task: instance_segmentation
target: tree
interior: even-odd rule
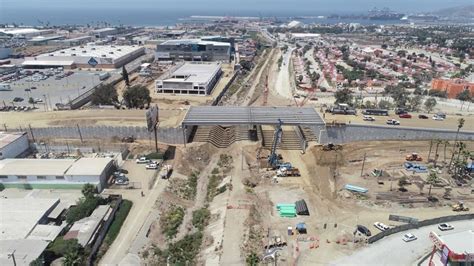
[[[345,88],[341,90],[337,90],[335,94],[334,95],[336,99],[335,103],[337,104],[342,103],[351,104],[353,98],[351,89]]]
[[[74,207],[70,208],[66,216],[66,221],[69,225],[81,219],[89,216],[95,209],[99,204],[99,199],[95,197],[91,197],[93,198],[81,198]]]
[[[455,152],[456,152],[456,148],[458,139],[459,132],[462,127],[464,126],[465,120],[464,118],[459,118],[461,119],[458,119],[457,131],[455,137],[454,147],[452,155],[450,160],[448,169],[451,170],[451,168]]]
[[[78,251],[71,251],[67,253],[66,253],[64,257],[63,265],[66,266],[76,266],[83,265],[83,259],[81,255]]]
[[[427,178],[427,183],[430,184],[429,191],[428,197],[429,196],[431,195],[431,190],[433,185],[437,183],[439,179],[437,173],[433,171],[431,171]]]
[[[423,89],[422,88],[417,86],[414,91],[413,94],[418,95],[422,95],[423,93]]]
[[[420,95],[416,95],[414,96],[409,98],[410,109],[413,111],[418,111],[420,106],[422,102],[422,96]]]
[[[462,111],[463,106],[466,101],[471,101],[472,99],[470,92],[470,90],[466,89],[459,93],[456,97],[458,100],[462,101],[461,109]]]
[[[409,98],[409,92],[405,89],[399,86],[396,86],[389,90],[389,92],[395,103],[396,103],[397,107],[405,107],[407,102]]]
[[[432,110],[433,111],[434,108],[437,104],[437,102],[435,98],[431,97],[427,99],[424,104],[425,108],[425,109],[429,114]]]
[[[125,104],[128,108],[144,108],[146,104],[147,105],[149,106],[151,102],[151,99],[149,89],[142,85],[136,85],[134,86],[128,87],[125,91],[123,95],[123,97]]]
[[[28,103],[33,105],[33,108],[35,108],[35,99],[34,101],[33,97],[29,97]]]
[[[84,185],[81,191],[85,198],[93,198],[95,193],[96,193],[96,187],[93,185],[89,183],[88,183]]]
[[[385,100],[380,100],[378,104],[378,107],[381,109],[390,109],[392,105],[389,101]]]
[[[125,82],[126,86],[129,86],[129,84],[130,86],[128,73],[125,67],[125,64],[122,68],[122,77]]]
[[[110,84],[105,84],[107,85],[102,85],[98,86],[94,92],[93,92],[91,101],[92,105],[114,105],[118,103],[118,95],[116,90],[114,86]]]
[[[70,239],[66,240],[65,241],[63,237],[58,237],[49,245],[47,250],[54,253],[55,255],[59,256],[63,256],[69,252],[77,251],[81,251],[83,249],[82,248],[78,242],[77,239]]]

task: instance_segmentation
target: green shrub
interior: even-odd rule
[[[192,224],[201,231],[203,230],[205,226],[207,226],[211,215],[210,211],[206,208],[201,208],[201,209],[194,211],[192,215],[193,215],[192,220]]]
[[[154,152],[152,153],[150,153],[144,156],[148,159],[155,160],[159,160],[164,158],[163,154],[162,153]]]
[[[123,200],[120,206],[116,212],[115,217],[107,232],[105,239],[105,243],[109,245],[111,245],[118,235],[124,222],[126,219],[131,208],[133,204],[131,201],[127,200]]]
[[[199,173],[195,172],[193,172],[188,178],[186,187],[184,191],[184,198],[189,200],[193,200],[194,199],[197,192],[197,185],[198,177]]]
[[[199,252],[202,241],[203,236],[201,232],[198,232],[193,234],[187,235],[181,240],[174,243],[169,246],[167,254],[169,255],[169,263],[176,265],[194,265],[194,260],[196,256]]]
[[[78,201],[76,206],[72,207],[68,212],[66,218],[66,222],[70,224],[75,222],[81,219],[89,216],[95,209],[99,204],[99,199],[96,197],[90,197],[86,198],[82,198]]]
[[[207,195],[206,197],[208,202],[211,202],[217,193],[216,194],[216,189],[220,182],[220,180],[219,176],[215,175],[211,175],[209,178],[209,180],[207,190]]]
[[[170,210],[163,215],[160,221],[161,223],[162,232],[165,234],[168,239],[171,239],[175,237],[178,231],[178,229],[182,222],[184,217],[185,212],[184,208],[175,206],[171,208],[170,209]]]
[[[60,257],[65,255],[65,254],[73,252],[78,251],[78,252],[82,250],[82,248],[78,242],[77,239],[70,239],[66,240],[62,237],[57,237],[55,240],[48,245],[47,250],[53,253],[57,256]]]

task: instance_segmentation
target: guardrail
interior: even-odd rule
[[[471,214],[453,215],[424,220],[417,223],[410,224],[406,224],[392,228],[377,234],[369,238],[368,241],[369,244],[373,243],[387,236],[404,231],[414,229],[421,227],[443,223],[464,220],[470,220],[474,219],[474,213]]]

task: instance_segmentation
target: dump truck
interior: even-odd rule
[[[411,153],[413,154],[406,155],[406,161],[421,161],[423,160],[421,156],[416,153]]]
[[[462,211],[469,211],[469,208],[465,207],[463,201],[462,203],[461,201],[456,204],[452,205],[452,210],[457,212]]]

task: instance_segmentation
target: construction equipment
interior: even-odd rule
[[[469,208],[464,206],[464,203],[461,201],[460,201],[456,204],[452,205],[452,210],[457,212],[462,211],[469,211]]]
[[[274,136],[273,141],[271,152],[268,158],[268,162],[271,167],[276,167],[279,163],[279,157],[276,153],[276,150],[278,145],[281,141],[282,135],[282,123],[281,119],[278,119],[278,123],[276,127]]]
[[[411,153],[413,154],[406,155],[406,161],[421,161],[423,160],[421,156],[416,153]]]
[[[342,148],[342,145],[332,144],[334,143],[329,143],[325,145],[323,145],[323,151],[339,150],[343,149]]]
[[[277,170],[277,176],[280,177],[298,176],[301,176],[298,168],[291,168],[281,167],[279,168],[281,169]]]

